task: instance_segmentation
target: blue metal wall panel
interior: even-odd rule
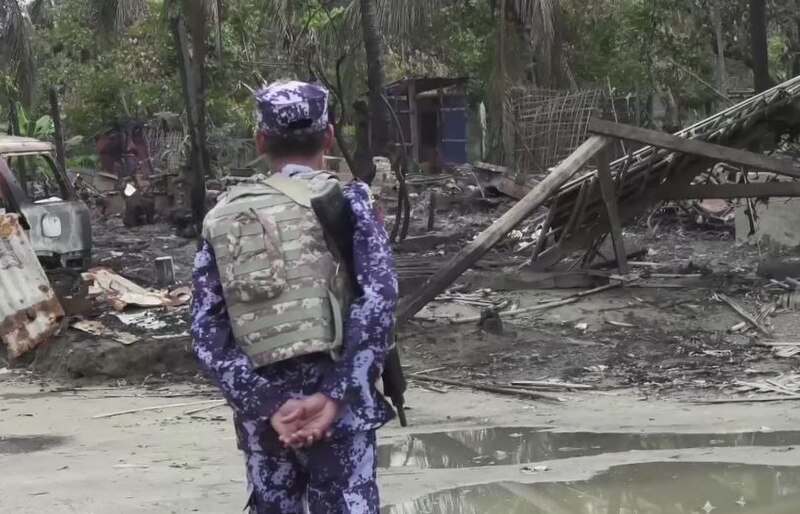
[[[462,164],[467,162],[467,100],[466,95],[460,94],[456,95],[441,95],[440,120],[441,133],[440,150],[443,160],[449,164]]]

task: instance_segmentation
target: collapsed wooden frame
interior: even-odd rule
[[[548,267],[575,251],[595,246],[599,239],[610,232],[621,273],[627,273],[626,254],[622,240],[622,226],[632,221],[655,203],[665,198],[800,196],[800,186],[791,182],[691,186],[692,181],[716,162],[726,162],[794,178],[800,177],[800,168],[789,162],[742,150],[770,136],[776,143],[780,134],[800,132],[800,76],[673,135],[599,120],[590,120],[589,132],[594,134],[514,206],[477,237],[431,277],[416,294],[405,301],[398,311],[398,325],[403,324],[450,285],[511,231],[546,203],[551,203],[530,261],[538,268]],[[613,162],[609,162],[607,147],[618,138],[650,145]],[[597,170],[568,182],[593,159],[597,160]]]

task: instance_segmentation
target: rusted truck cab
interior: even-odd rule
[[[50,143],[29,138],[9,136],[0,136],[0,213],[18,213],[37,256],[46,270],[70,269],[75,270],[86,270],[91,262],[92,234],[89,209],[78,197],[65,172],[56,163],[54,146]]]

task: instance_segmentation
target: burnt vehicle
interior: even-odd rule
[[[54,146],[50,143],[30,138],[10,136],[0,136],[0,212],[18,213],[37,256],[46,270],[83,270],[89,267],[91,260],[92,234],[89,208],[79,199],[66,174],[56,162]]]

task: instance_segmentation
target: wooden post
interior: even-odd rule
[[[61,125],[60,109],[59,107],[57,93],[54,87],[51,86],[48,91],[51,114],[54,126],[54,132],[57,162],[63,171],[66,172],[66,161],[63,131]]]
[[[411,155],[415,162],[420,162],[419,122],[417,100],[416,82],[412,80],[408,82],[407,94],[408,118],[409,140],[411,147]],[[409,148],[405,147],[402,152],[407,152]],[[403,137],[401,137],[401,144],[403,144]],[[403,127],[399,128],[402,132]]]
[[[547,216],[542,226],[541,233],[535,245],[531,260],[531,267],[533,265],[539,255],[544,249],[546,245],[551,225],[557,211],[558,203],[558,196],[556,196],[551,205]]]
[[[529,216],[546,201],[609,142],[607,138],[600,136],[593,136],[585,142],[565,160],[553,169],[547,177],[538,184],[521,200],[479,235],[431,277],[423,286],[418,293],[400,306],[397,317],[399,325],[407,321],[445,289],[484,255],[505,236]]]
[[[585,206],[590,184],[588,180],[581,184],[574,206],[567,221],[563,226],[561,237],[562,238],[569,236],[574,227],[579,226],[579,218],[582,218],[582,214],[585,213]]]
[[[507,6],[507,2],[503,1],[500,14],[500,54],[499,58],[501,79],[501,89],[500,96],[502,119],[501,117],[502,128],[501,126],[504,158],[503,164],[507,167],[512,168],[516,168],[516,164],[514,161],[514,134],[512,130],[511,119],[511,114],[509,111],[509,91],[507,58],[506,54],[508,22]],[[517,180],[519,184],[519,171],[517,171]]]
[[[19,136],[20,132],[19,121],[16,106],[16,102],[12,97],[9,101],[9,127],[8,125],[9,134],[13,136]]]
[[[155,258],[155,263],[156,281],[160,288],[172,285],[175,283],[175,278],[173,258],[169,256]]]
[[[601,192],[606,208],[608,215],[611,236],[619,270],[622,275],[627,275],[629,272],[629,267],[627,261],[627,255],[624,244],[615,187],[610,170],[609,154],[607,149],[603,149],[598,154],[597,160],[598,166],[598,176]]]
[[[205,182],[210,170],[210,160],[206,138],[206,117],[204,91],[204,24],[203,14],[195,3],[189,2],[189,12],[192,23],[192,48],[194,52],[190,52],[189,34],[187,34],[187,20],[182,17],[171,20],[171,28],[176,49],[185,105],[190,133],[191,154],[189,168],[186,178],[189,185],[189,197],[194,222],[199,235],[201,229],[202,221],[205,214]]]
[[[755,93],[761,93],[771,88],[773,85],[769,70],[768,41],[768,27],[766,11],[766,0],[749,0],[751,46],[753,63],[754,83]]]
[[[437,195],[435,191],[431,191],[430,195],[427,227],[427,231],[430,232],[434,230],[435,222],[435,217],[437,205]]]
[[[11,135],[20,136],[21,132],[19,124],[19,119],[17,111],[16,101],[12,98],[9,101],[9,127]],[[19,157],[17,163],[17,168],[19,173],[19,177],[20,184],[23,190],[28,194],[27,184],[28,180],[27,165],[24,157]]]

